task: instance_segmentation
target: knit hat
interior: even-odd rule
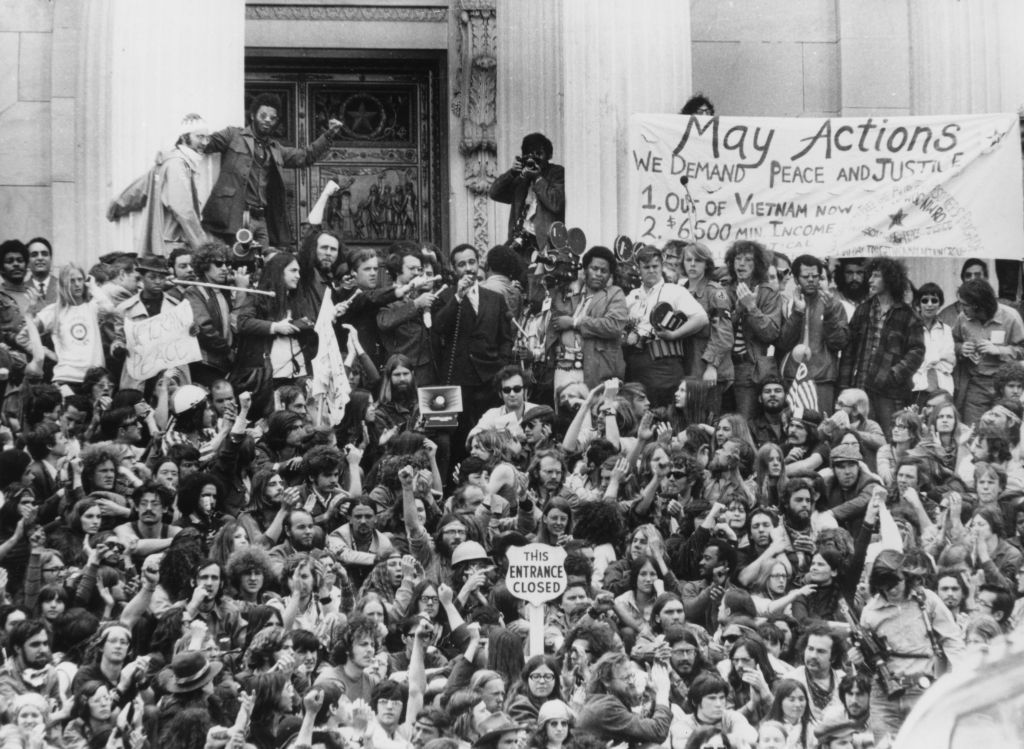
[[[209,135],[210,129],[208,123],[202,116],[196,113],[189,113],[184,116],[179,127],[179,136],[199,132]]]
[[[831,449],[830,458],[830,462],[832,466],[840,462],[861,462],[863,458],[859,445],[846,443],[842,443]]]

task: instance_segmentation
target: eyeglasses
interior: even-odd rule
[[[554,681],[555,677],[553,673],[540,673],[537,672],[530,674],[529,679],[532,681],[543,682],[547,682]]]
[[[524,388],[521,384],[516,386],[503,386],[500,391],[504,394],[521,393]]]
[[[687,471],[678,469],[674,469],[669,472],[670,476],[674,479],[681,479],[687,477]]]
[[[937,297],[931,296],[920,297],[920,304],[941,304],[941,300]]]
[[[777,269],[776,273],[778,278],[781,279],[787,278],[791,273],[791,269]]]
[[[421,596],[420,601],[424,603],[431,604],[435,604],[439,602],[439,596],[429,596],[423,595],[425,596]]]
[[[547,725],[554,727],[566,727],[570,724],[567,720],[561,719],[554,719],[547,721]]]
[[[66,566],[51,566],[47,567],[43,567],[42,570],[43,572],[54,573],[64,572],[67,569]]]
[[[228,262],[221,260],[211,260],[210,263],[212,266],[219,267],[226,267]]]
[[[788,574],[784,572],[782,573],[774,573],[769,575],[769,579],[788,579]]]
[[[721,636],[724,643],[731,644],[736,642],[742,637],[738,634],[730,634]],[[749,659],[733,659],[738,662],[741,662]]]

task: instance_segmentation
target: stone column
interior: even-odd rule
[[[691,92],[692,65],[689,3],[676,0],[651,0],[629,3],[612,0],[564,0],[564,136],[567,173],[567,225],[583,227],[590,245],[599,244],[610,246],[617,234],[635,232],[635,227],[627,226],[629,204],[640,198],[627,194],[628,149],[626,145],[630,115],[641,113],[676,113]]]
[[[108,202],[151,166],[156,152],[173,146],[183,115],[194,112],[203,115],[214,129],[244,123],[244,0],[163,0],[141,3],[130,0],[83,0],[77,47],[78,73],[72,109],[75,126],[73,137],[73,205],[60,205],[55,198],[55,233],[78,262],[89,265],[101,254],[114,250],[135,250],[133,235],[141,222],[138,216],[112,225],[104,218]],[[217,162],[209,161],[210,172],[204,176],[201,198],[208,194]]]
[[[691,90],[690,20],[689,3],[676,0],[646,0],[641,3],[625,3],[614,0],[498,0],[499,86],[498,90],[499,170],[507,168],[518,151],[522,136],[531,131],[544,131],[554,143],[554,161],[566,166],[567,225],[582,227],[590,244],[610,244],[618,233],[631,231],[625,224],[630,196],[626,194],[627,130],[630,114],[677,111]]]

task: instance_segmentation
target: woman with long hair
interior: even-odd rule
[[[630,588],[615,598],[614,604],[616,613],[623,626],[623,637],[633,642],[639,636],[648,632],[648,623],[655,600],[666,591],[666,571],[663,560],[660,565],[652,555],[644,555],[630,561]]]
[[[250,516],[242,515],[237,518],[225,520],[210,542],[209,551],[209,556],[223,566],[227,566],[227,561],[234,552],[248,548],[256,542],[261,534]]]
[[[568,501],[559,496],[554,496],[548,501],[543,510],[536,537],[536,543],[555,545],[572,540],[572,523],[573,513],[572,508]]]
[[[177,505],[180,515],[178,522],[180,528],[195,528],[201,535],[207,550],[221,526],[224,516],[221,508],[224,495],[223,483],[213,473],[201,472],[188,476],[181,484],[177,497]]]
[[[782,678],[775,686],[772,694],[773,700],[766,719],[780,722],[787,728],[787,749],[812,749],[815,745],[810,724],[812,719],[809,699],[805,686],[797,680]]]
[[[876,457],[876,472],[887,486],[891,484],[895,478],[896,466],[921,440],[923,425],[920,416],[915,412],[904,408],[893,415],[890,440],[878,450]]]
[[[248,508],[239,516],[249,518],[262,533],[255,540],[259,545],[270,548],[279,542],[283,529],[284,522],[290,510],[289,495],[298,495],[298,487],[286,487],[285,481],[278,472],[265,468],[256,472],[252,478]]]
[[[110,688],[99,680],[92,680],[84,683],[75,693],[70,722],[64,728],[63,736],[65,744],[70,747],[94,746],[99,738],[107,734],[114,727],[116,716],[113,710],[113,700]]]
[[[51,524],[47,534],[47,546],[58,552],[66,563],[72,566],[83,567],[88,556],[85,547],[91,537],[102,529],[102,512],[96,499],[86,498],[76,502],[68,509],[63,522]]]
[[[777,510],[781,505],[781,496],[780,491],[786,480],[786,467],[784,455],[781,447],[773,442],[769,442],[762,445],[757,451],[755,459],[755,475],[757,504]]]
[[[253,469],[257,471],[268,470],[281,476],[288,485],[296,485],[302,482],[304,477],[300,471],[303,444],[307,435],[307,430],[304,417],[291,411],[276,411],[267,418],[267,429],[257,442]]]
[[[35,318],[40,333],[52,335],[56,360],[53,373],[53,381],[58,383],[81,384],[90,367],[103,367],[105,348],[103,344],[99,321],[102,313],[111,313],[115,310],[110,300],[81,267],[70,262],[60,270],[58,277],[58,298],[56,302],[43,308]],[[111,345],[111,352],[124,347],[124,342],[114,341]]]
[[[561,672],[557,661],[554,657],[546,655],[534,655],[527,660],[516,682],[509,691],[504,709],[515,721],[522,723],[531,723],[536,722],[540,708],[546,701],[554,699],[561,700]]]
[[[721,415],[715,423],[712,444],[710,454],[714,454],[728,439],[735,438],[749,446],[751,454],[756,454],[757,449],[747,419],[743,415],[736,413],[727,413]]]
[[[644,524],[633,529],[628,536],[622,558],[608,565],[603,574],[601,588],[609,591],[617,596],[630,590],[632,573],[631,566],[634,561],[649,558],[656,559],[665,559],[667,555],[664,538],[660,531],[653,524]],[[677,584],[669,583],[667,587],[674,589]]]
[[[729,684],[734,707],[754,724],[764,717],[771,703],[772,695],[771,691],[777,677],[769,658],[767,648],[759,638],[741,636],[729,649],[729,657],[718,664],[719,673]]]
[[[273,295],[246,293],[236,315],[239,344],[235,365],[231,378],[237,389],[250,390],[254,399],[254,413],[260,414],[268,410],[273,388],[293,382],[309,375],[317,338],[313,330],[315,319],[305,316],[297,292],[300,274],[298,261],[293,254],[281,252],[275,255],[267,262],[261,274],[258,288]]]
[[[941,448],[939,457],[943,467],[950,472],[955,472],[964,461],[970,457],[969,439],[971,434],[971,429],[962,423],[956,407],[951,402],[932,409],[927,421],[929,436],[937,440]]]

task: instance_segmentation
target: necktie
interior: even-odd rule
[[[46,292],[46,282],[41,280],[37,282],[37,286],[40,298],[45,298]]]

